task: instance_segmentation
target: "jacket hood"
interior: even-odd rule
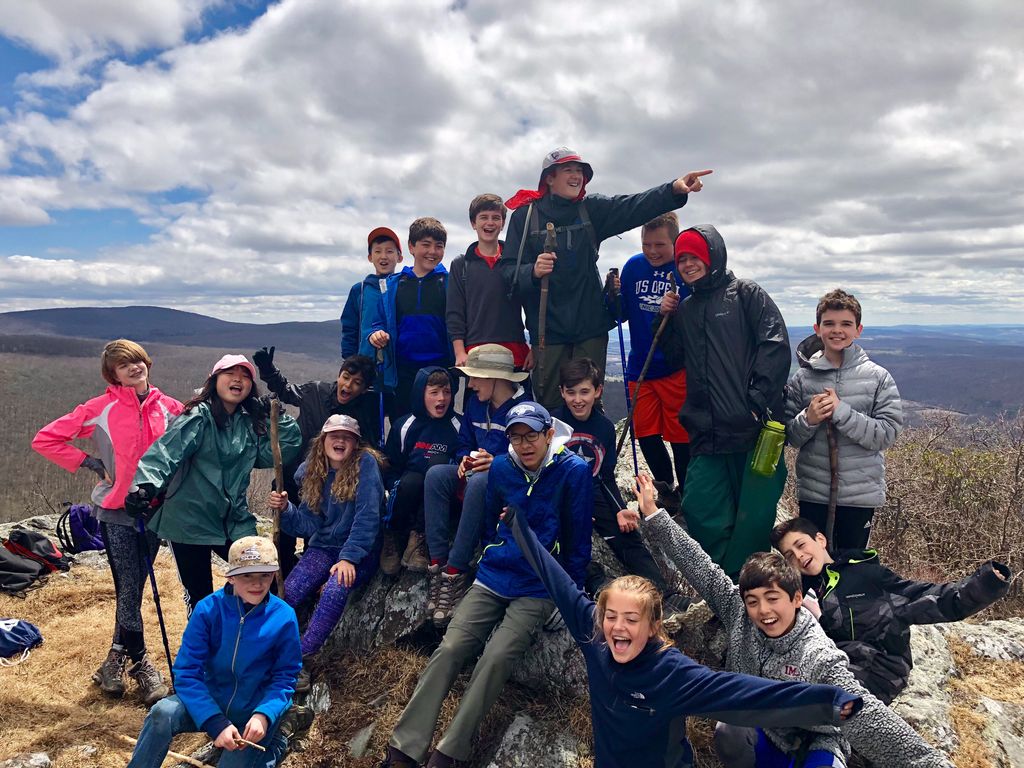
[[[412,266],[407,266],[402,269],[400,273],[397,273],[417,280],[424,279],[433,275],[446,275],[447,271],[443,264],[444,263],[439,263],[433,270],[422,278],[416,275]]]
[[[416,418],[429,419],[435,418],[427,414],[424,402],[424,395],[428,378],[435,372],[443,372],[448,378],[452,391],[452,397],[447,410],[441,420],[450,419],[455,415],[454,406],[455,397],[458,387],[457,382],[448,369],[438,366],[428,366],[418,370],[411,391],[411,411]]]
[[[707,274],[689,286],[692,293],[698,293],[710,291],[730,281],[733,277],[727,268],[727,250],[723,239],[715,227],[710,225],[698,225],[688,229],[700,235],[708,245],[710,265]]]
[[[546,466],[552,461],[554,456],[564,447],[572,436],[573,432],[572,428],[566,423],[556,418],[552,418],[552,427],[555,433],[546,453],[543,461],[540,465],[541,469]],[[515,451],[511,444],[508,445],[508,451],[511,461],[520,469],[524,471],[528,471]]]
[[[867,550],[842,550],[834,554],[834,563],[831,565],[838,565],[857,564],[878,559],[877,551],[872,549]]]
[[[829,370],[833,369],[832,363],[825,357],[823,343],[818,335],[812,334],[801,341],[797,348],[796,354],[800,367],[815,370]],[[861,347],[854,343],[845,349],[843,362],[841,367],[844,368],[861,363],[867,356]]]

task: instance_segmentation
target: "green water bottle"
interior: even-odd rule
[[[769,420],[765,422],[757,440],[751,463],[751,470],[755,473],[767,477],[773,476],[781,456],[785,441],[785,427],[783,423]]]

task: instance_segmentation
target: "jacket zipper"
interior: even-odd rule
[[[848,611],[850,618],[850,637],[851,641],[855,640],[854,615],[853,616],[852,606],[848,606]]]
[[[237,693],[239,683],[235,668],[238,650],[246,616],[242,609],[240,599],[236,596],[236,602],[238,606],[240,614],[240,618],[236,640],[231,663],[231,671],[234,678],[234,687],[233,692],[225,709],[225,716],[229,712],[234,699]]]

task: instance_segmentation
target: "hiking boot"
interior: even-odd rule
[[[310,667],[313,657],[312,655],[304,655],[302,658],[302,667],[297,677],[295,688],[295,694],[304,694],[308,693],[311,687],[311,671]]]
[[[382,549],[380,557],[380,566],[383,573],[389,576],[394,576],[398,574],[401,569],[401,560],[398,553],[393,532],[385,531],[383,535],[382,545]]]
[[[125,677],[128,659],[126,650],[111,648],[106,659],[92,676],[93,681],[98,684],[102,691],[108,695],[121,696],[126,692]]]
[[[466,592],[468,578],[466,573],[449,574],[442,571],[439,577],[439,585],[436,606],[430,617],[437,629],[445,629],[451,621],[457,606]]]
[[[448,756],[435,749],[431,754],[424,768],[468,768],[469,763]]]
[[[426,545],[425,534],[418,531],[410,531],[408,542],[401,560],[401,565],[405,567],[412,572],[427,572],[430,564]]]
[[[670,516],[674,516],[680,511],[681,505],[681,495],[677,489],[673,487],[667,482],[655,480],[653,484],[658,493],[657,500],[657,504],[660,508],[664,508]]]
[[[394,747],[388,745],[386,754],[383,761],[378,768],[419,768],[419,764],[414,760]]]
[[[432,616],[437,607],[439,593],[441,580],[440,579],[442,568],[442,564],[437,564],[428,566],[428,587],[427,604],[426,608],[428,616]]]
[[[281,718],[277,731],[288,741],[295,737],[301,737],[309,730],[315,719],[315,714],[309,707],[293,703]]]
[[[136,663],[128,670],[128,674],[134,681],[138,687],[140,696],[147,707],[151,706],[164,697],[168,696],[170,692],[160,673],[150,661],[147,654],[140,661]]]

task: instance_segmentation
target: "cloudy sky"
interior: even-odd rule
[[[715,169],[681,214],[684,224],[715,223],[724,234],[734,272],[764,284],[792,324],[810,323],[816,295],[840,284],[863,298],[868,323],[1024,322],[1024,8],[1022,2],[649,2],[429,0],[42,0],[0,0],[0,311],[54,306],[156,304],[252,322],[336,317],[349,285],[367,272],[365,234],[380,224],[404,233],[413,217],[434,214],[449,227],[448,262],[472,240],[466,214],[470,198],[487,190],[505,196],[536,183],[542,154],[563,143],[577,149],[596,169],[589,191],[613,194],[642,190],[693,169]],[[640,248],[638,230],[603,244],[601,268],[618,265]]]

